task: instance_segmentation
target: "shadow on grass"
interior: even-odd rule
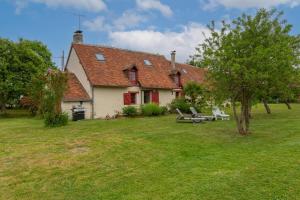
[[[0,119],[11,118],[30,118],[34,117],[28,112],[30,111],[23,109],[7,109],[5,113],[0,112]]]

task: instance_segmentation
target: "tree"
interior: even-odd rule
[[[203,67],[201,63],[198,59],[197,61],[197,56],[190,56],[190,57],[189,61],[188,59],[186,63],[193,66],[201,68],[205,67],[204,65]]]
[[[270,88],[270,80],[278,87],[288,83],[286,81],[294,70],[294,66],[299,63],[299,40],[295,37],[289,36],[292,26],[285,21],[281,19],[283,13],[272,10],[268,11],[264,9],[259,9],[254,17],[244,14],[236,19],[230,24],[223,22],[221,30],[216,30],[213,21],[208,27],[212,34],[198,47],[196,56],[203,65],[208,67],[208,76],[214,93],[217,99],[231,99],[234,116],[237,126],[238,132],[244,136],[250,133],[250,113],[252,104],[258,97],[258,95],[264,96],[268,96],[266,89]],[[237,103],[240,102],[240,112],[237,111]],[[279,82],[279,76],[283,80]]]
[[[47,47],[40,42],[36,41],[32,41],[21,39],[17,42],[12,41],[4,39],[0,39],[0,78],[1,76],[0,85],[1,92],[0,102],[1,110],[4,111],[7,104],[16,104],[19,100],[21,96],[27,95],[29,88],[30,84],[34,78],[46,72],[48,68],[54,68],[54,65],[51,60],[51,54]]]
[[[43,113],[53,113],[54,115],[58,115],[62,113],[61,103],[63,98],[64,93],[67,88],[67,81],[68,79],[67,74],[58,70],[49,70],[47,75],[46,76],[46,83],[43,94],[42,101],[41,100],[42,105]]]
[[[193,81],[188,82],[183,88],[185,96],[187,96],[190,100],[192,105],[196,104],[197,99],[198,99],[204,96],[204,88],[199,84]]]
[[[30,101],[28,106],[31,113],[34,117],[39,111],[39,114],[43,115],[43,101],[46,85],[47,78],[45,74],[44,74],[33,78],[30,84],[30,88],[27,93],[29,101]]]
[[[267,43],[275,43],[271,44],[278,48],[274,48],[275,52],[274,52],[277,56],[285,59],[274,62],[267,63],[272,70],[269,70],[266,72],[265,79],[263,82],[261,90],[259,92],[258,96],[263,103],[268,114],[271,114],[271,110],[268,104],[268,99],[274,99],[274,97],[285,103],[288,107],[290,109],[289,101],[294,98],[293,87],[298,81],[299,77],[299,71],[296,66],[298,64],[299,46],[299,37],[287,35],[285,35],[284,38],[282,36],[278,37],[274,37]],[[281,42],[282,40],[287,42]]]
[[[16,90],[16,88],[14,84],[14,75],[10,67],[11,63],[15,62],[16,58],[15,54],[11,52],[15,52],[15,45],[11,41],[4,39],[0,39],[0,91],[0,110],[1,112],[5,112],[5,108],[6,104],[7,104],[13,100],[13,97]]]
[[[187,98],[186,99],[187,103],[194,107],[200,112],[201,112],[202,108],[206,106],[209,99],[209,91],[206,89],[201,85],[194,81],[190,81],[185,85],[183,89],[184,93]]]
[[[68,121],[68,115],[62,112],[61,104],[65,90],[67,89],[67,81],[68,79],[67,74],[58,70],[49,69],[47,74],[35,79],[32,83],[32,89],[29,96],[32,101],[32,107],[36,113],[38,111],[44,118],[46,126],[54,127],[59,126],[66,125]]]

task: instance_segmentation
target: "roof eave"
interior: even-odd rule
[[[63,99],[63,102],[81,102],[79,101],[86,102],[90,102],[93,100],[89,99],[85,99],[77,98],[79,99],[75,98],[73,99]]]

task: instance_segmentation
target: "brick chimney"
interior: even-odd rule
[[[176,68],[176,63],[175,65],[176,61],[176,51],[175,50],[171,52],[171,60],[172,70],[175,70]]]
[[[81,30],[78,30],[74,32],[73,39],[73,43],[76,44],[82,44],[83,42],[83,34]]]

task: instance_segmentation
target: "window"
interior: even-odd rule
[[[152,91],[152,103],[160,104],[159,103],[159,92],[157,91]]]
[[[99,61],[105,61],[105,58],[103,54],[101,53],[96,53],[96,59]]]
[[[134,69],[133,69],[129,71],[129,79],[132,84],[137,84],[137,71]]]
[[[151,66],[153,64],[148,60],[144,60],[144,64],[148,66]]]
[[[176,86],[180,87],[181,86],[180,81],[180,75],[178,74],[174,76],[174,81],[176,85]]]
[[[136,93],[130,93],[131,97],[131,102],[129,103],[133,104],[136,104]]]
[[[124,100],[124,105],[130,105],[135,104],[137,103],[136,99],[137,101],[137,93],[132,93],[128,92],[130,93],[125,93],[123,94]]]
[[[147,104],[151,102],[151,92],[149,91],[144,91],[144,104]]]

